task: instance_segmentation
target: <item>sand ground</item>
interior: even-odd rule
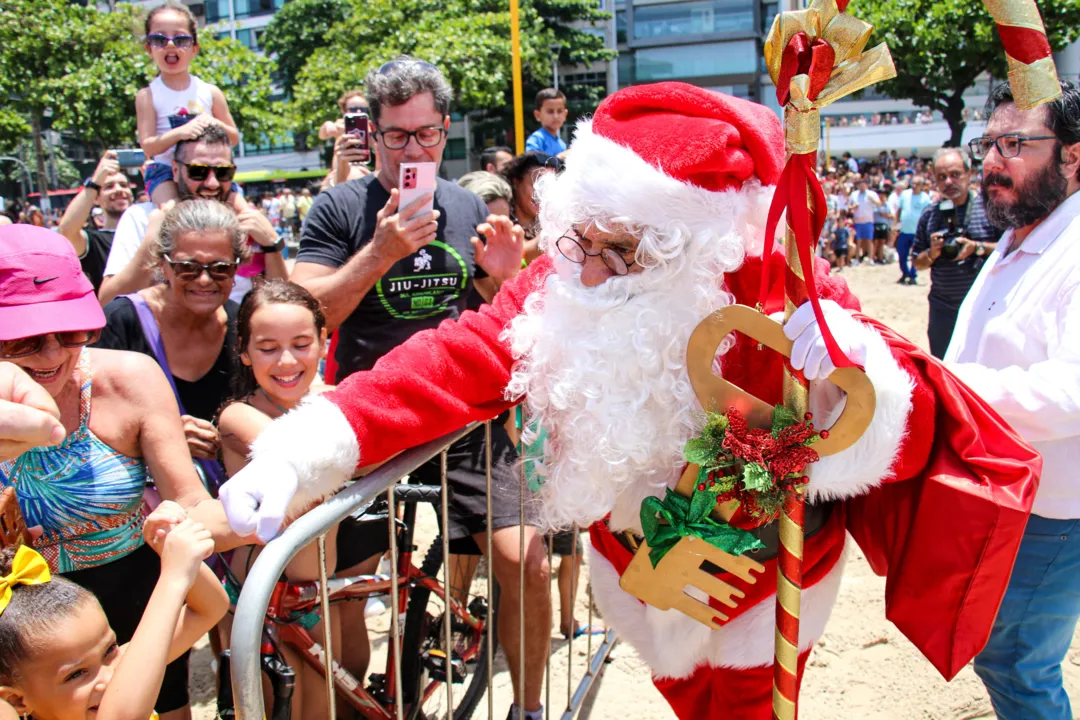
[[[884,581],[874,575],[856,550],[849,557],[839,598],[826,631],[810,660],[801,695],[801,717],[810,720],[969,720],[994,717],[987,694],[969,666],[947,684],[918,652],[884,617]],[[650,681],[647,667],[628,645],[616,645],[613,662],[605,666],[596,681],[595,691],[582,710],[581,717],[640,719],[673,717],[668,707]],[[898,269],[894,266],[847,269],[843,275],[863,304],[864,311],[925,347],[927,277],[922,276],[918,287],[897,286]],[[567,671],[572,673],[574,686],[583,674],[587,663],[585,639],[575,640],[571,650],[555,629],[552,634],[550,715],[560,717],[567,700]],[[194,713],[197,720],[213,718],[213,708],[208,647],[195,653],[193,671],[198,701]],[[505,718],[511,697],[510,680],[504,661],[497,662],[494,684],[495,719]],[[1080,639],[1076,638],[1064,665],[1065,687],[1073,698],[1080,697]],[[584,622],[587,616],[587,590],[583,587],[577,602],[577,617]],[[485,699],[474,717],[487,716]],[[553,582],[553,599],[557,606],[557,592]]]

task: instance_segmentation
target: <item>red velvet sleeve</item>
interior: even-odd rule
[[[420,332],[379,360],[372,370],[351,375],[326,397],[339,407],[356,433],[361,453],[361,465],[376,464],[405,449],[430,441],[473,421],[491,419],[515,403],[504,397],[513,363],[509,346],[499,338],[503,331],[521,311],[529,294],[540,288],[552,269],[551,260],[541,257],[511,281],[506,282],[491,304],[485,305],[477,312],[467,311],[457,320],[447,320],[434,329]]]

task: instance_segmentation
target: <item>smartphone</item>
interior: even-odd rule
[[[399,188],[399,208],[403,209],[417,198],[425,194],[430,195],[430,199],[405,221],[416,215],[433,210],[433,198],[435,190],[436,174],[436,164],[432,162],[422,163],[402,163],[400,167]]]
[[[117,155],[118,161],[121,168],[140,168],[144,164],[146,159],[144,152],[140,149],[115,149],[113,150]]]
[[[354,135],[359,138],[364,154],[364,163],[370,159],[370,148],[368,134],[368,117],[366,113],[362,112],[357,112],[353,113],[345,113],[344,120],[345,133]]]

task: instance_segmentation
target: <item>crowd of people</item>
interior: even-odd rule
[[[333,166],[320,186],[247,197],[233,180],[236,127],[222,91],[188,73],[199,43],[195,18],[184,4],[171,0],[146,16],[146,48],[161,73],[135,97],[140,141],[148,159],[142,198],[110,150],[59,218],[28,205],[0,231],[0,428],[12,417],[7,400],[41,411],[28,437],[0,433],[0,488],[14,486],[35,547],[0,552],[0,712],[50,720],[127,704],[143,716],[177,720],[190,716],[187,659],[190,646],[222,619],[229,601],[207,562],[214,551],[238,550],[226,561],[239,577],[258,551],[258,538],[231,528],[217,490],[247,466],[265,428],[303,404],[312,404],[352,374],[367,371],[418,334],[493,303],[501,288],[547,255],[578,265],[584,285],[648,280],[659,239],[646,251],[600,227],[592,240],[571,227],[543,242],[545,217],[536,189],[563,173],[569,150],[560,136],[567,115],[565,95],[547,88],[535,98],[536,129],[521,156],[500,145],[485,149],[478,169],[402,206],[398,172],[402,163],[442,163],[453,91],[436,66],[404,56],[387,62],[339,100],[341,113],[365,112],[371,125],[366,147],[338,121],[325,124],[319,135],[334,142]],[[968,296],[1003,280],[984,269],[1038,261],[1039,247],[1010,257],[997,248],[1003,237],[1052,241],[1031,229],[1054,212],[1053,228],[1066,232],[1057,208],[1076,209],[1075,190],[1080,149],[1075,120],[1006,119],[1005,133],[964,150],[945,147],[931,158],[885,153],[865,161],[845,153],[818,166],[828,212],[817,250],[836,275],[861,264],[898,264],[900,285],[915,285],[920,270],[930,271],[929,344],[934,356],[973,366],[989,363]],[[448,527],[455,577],[467,586],[469,558],[492,546],[490,562],[501,589],[498,635],[514,682],[510,717],[538,720],[552,624],[547,543],[559,556],[560,632],[567,637],[593,632],[572,616],[582,549],[567,532],[546,536],[520,507],[515,466],[542,474],[543,431],[523,433],[521,413],[509,411],[491,426],[495,511],[485,513],[485,432],[475,430],[450,447],[446,469],[453,492]],[[978,668],[1002,717],[1016,700],[1009,684],[1030,681],[1004,639],[1025,621],[1019,600],[1007,598],[999,630]],[[1049,348],[1071,343],[1061,292],[1076,285],[1071,275],[1045,294],[1037,351],[1021,338],[1035,329],[1018,325],[995,342],[1038,367]],[[349,520],[329,533],[329,572],[372,573],[386,548],[358,546]],[[336,608],[332,632],[351,639],[341,663],[356,677],[365,677],[370,654],[363,608]],[[1071,176],[1010,176],[1002,163],[1034,145],[1040,134],[1058,138],[1055,153]],[[294,705],[296,717],[325,717],[326,699],[319,676],[296,657],[286,656],[301,672]],[[1072,437],[1046,429],[1031,434],[1048,442],[1049,471],[1067,474]],[[961,375],[1009,408],[1032,405],[1017,393],[971,370]],[[317,555],[308,547],[285,570],[292,581],[317,578]],[[327,471],[319,486],[302,490],[291,507],[306,507],[346,479]],[[441,469],[437,458],[411,473],[410,483],[438,484]],[[1048,641],[1048,668],[1065,655],[1059,632]],[[1075,578],[1030,592],[1075,593]],[[292,441],[319,446],[314,426]],[[868,124],[894,124],[905,120],[875,115]],[[1072,533],[1041,519],[1063,542]],[[44,667],[64,667],[62,677],[45,677]],[[299,246],[294,262],[286,262],[286,244]],[[1070,607],[1061,622],[1074,624],[1079,610]],[[1009,206],[1001,195],[1028,192]]]

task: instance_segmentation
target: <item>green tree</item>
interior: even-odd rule
[[[478,112],[493,118],[509,119],[512,106],[511,55],[509,13],[505,0],[349,0],[350,10],[324,34],[322,42],[303,46],[313,49],[294,79],[290,118],[297,129],[309,129],[337,115],[335,101],[344,89],[361,85],[368,71],[403,53],[437,64],[455,90],[455,110]],[[520,11],[523,74],[526,103],[538,89],[551,83],[551,44],[561,44],[560,61],[566,64],[586,64],[613,57],[599,36],[569,27],[575,21],[598,22],[610,17],[597,9],[594,0],[523,0]],[[295,27],[305,19],[303,15],[290,19],[289,37],[314,37],[314,32],[304,35]],[[316,0],[297,0],[296,5]],[[278,56],[287,49],[279,45]]]
[[[328,45],[327,36],[334,25],[345,20],[353,7],[348,0],[292,0],[276,13],[263,38],[263,48],[269,54],[275,56],[280,82],[287,94],[291,94],[298,75],[310,56],[318,49]]]
[[[851,14],[875,25],[871,45],[883,41],[889,45],[898,73],[897,77],[876,86],[890,97],[910,100],[916,104],[941,113],[949,124],[951,135],[946,146],[959,146],[966,123],[963,118],[964,102],[963,95],[984,72],[997,79],[1007,77],[1006,59],[993,20],[982,3],[974,0],[854,0],[849,10]],[[1052,50],[1058,51],[1080,36],[1080,3],[1075,0],[1040,0],[1039,6]]]
[[[65,0],[4,0],[0,7],[0,95],[9,101],[0,113],[0,146],[16,143],[28,129],[33,146],[38,186],[47,188],[42,130],[51,110],[53,127],[73,134],[100,152],[111,146],[131,146],[137,144],[134,99],[137,90],[147,85],[157,71],[137,36],[142,34],[139,11],[126,3],[107,13],[76,5]],[[192,72],[222,88],[241,132],[249,137],[279,133],[283,125],[273,103],[272,61],[229,39],[218,40],[210,33],[203,33]]]

